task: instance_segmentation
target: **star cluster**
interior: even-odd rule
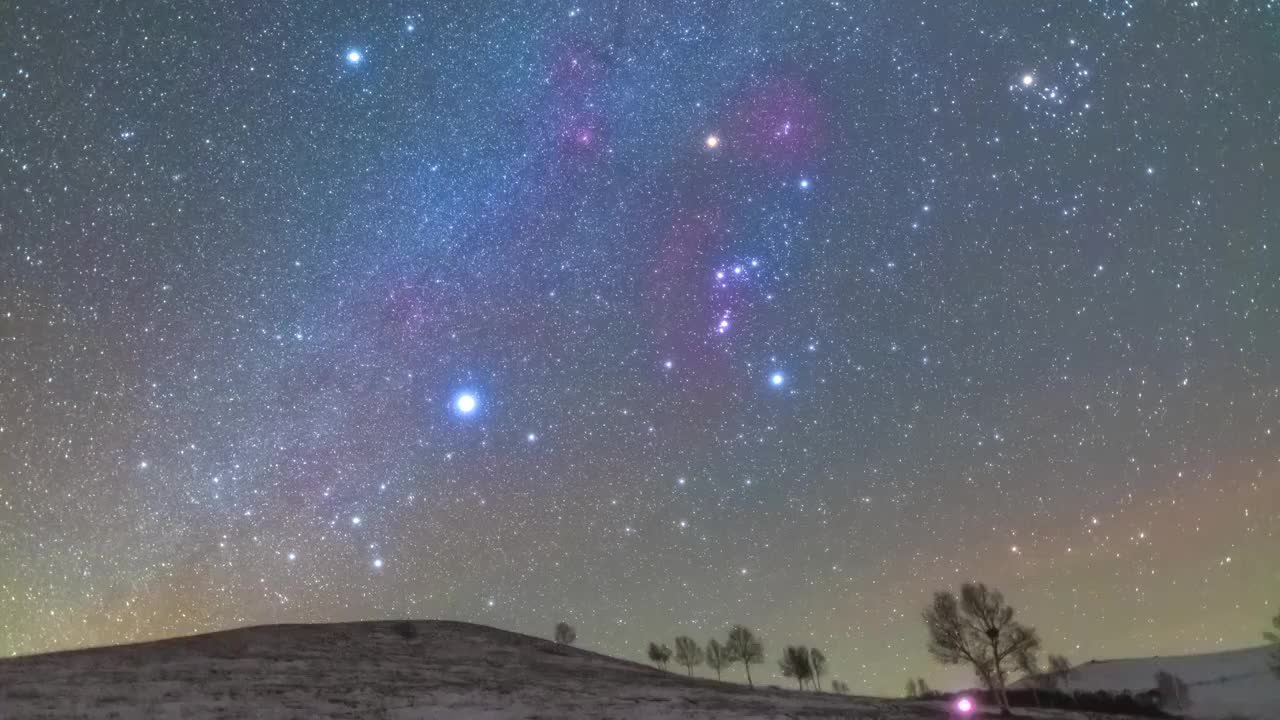
[[[638,660],[647,641],[687,633],[704,640],[737,621],[756,627],[771,651],[790,641],[824,647],[834,675],[861,692],[898,693],[906,676],[968,682],[929,663],[919,613],[933,590],[975,577],[1001,587],[1053,650],[1073,658],[1197,651],[1250,644],[1280,595],[1280,155],[1280,8],[1273,2],[1073,3],[1058,7],[971,2],[515,3],[151,3],[147,9],[17,1],[4,11],[0,82],[0,653],[26,653],[263,623],[413,616],[464,619],[545,635],[558,619],[574,623],[584,646]]]

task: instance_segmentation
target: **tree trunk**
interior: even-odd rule
[[[687,666],[688,676],[691,677],[692,675],[692,664],[691,664]]]
[[[997,691],[998,701],[1001,707],[1001,715],[1006,716],[1013,715],[1005,686],[1003,676],[997,671],[996,676],[998,687]]]
[[[721,670],[718,668],[716,668],[717,676],[717,682],[721,681]]]
[[[754,688],[752,681],[749,668],[749,663],[744,661],[744,666],[746,673],[747,681],[748,679],[749,688]]]
[[[1001,667],[1001,655],[998,648],[998,632],[993,630],[989,632],[992,648],[992,680],[994,693],[1001,708],[1000,715],[1005,716],[1013,715],[1011,709],[1005,687],[1004,673]]]

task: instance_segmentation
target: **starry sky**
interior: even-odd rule
[[[1074,659],[1214,650],[1256,644],[1280,596],[1280,3],[1030,3],[778,0],[771,2],[76,2],[13,0],[0,7],[0,654],[28,653],[265,623],[406,617],[463,619],[546,636],[557,619],[576,624],[581,646],[640,660],[648,640],[688,633],[703,641],[739,621],[759,630],[771,659],[786,642],[824,647],[834,675],[861,692],[899,693],[909,674],[941,686],[971,679],[928,660],[920,614],[933,590],[978,578],[1000,587],[1052,649]]]

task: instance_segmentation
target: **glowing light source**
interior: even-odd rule
[[[776,372],[771,375],[769,379],[770,383],[774,386],[782,386],[785,381],[785,376],[780,372]]]
[[[713,149],[717,148],[720,142],[719,138],[716,135],[712,134],[707,136],[705,140],[705,144],[708,149]]]
[[[956,710],[962,715],[966,715],[970,714],[974,711],[975,707],[973,700],[967,696],[963,696],[956,701],[955,706]]]
[[[806,178],[802,178],[799,182],[799,188],[807,190],[810,186],[810,180]]]
[[[1022,82],[1023,86],[1028,87],[1034,84],[1035,79],[1033,75],[1028,73],[1022,77]]]
[[[463,393],[457,397],[454,404],[457,411],[462,414],[470,414],[476,410],[478,403],[477,398],[472,393]]]
[[[362,61],[363,57],[361,53],[357,50],[352,49],[348,52],[346,56],[347,61],[351,64],[358,64]]]

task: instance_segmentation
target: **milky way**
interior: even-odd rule
[[[824,647],[833,673],[859,691],[898,692],[909,674],[942,684],[970,679],[930,664],[919,614],[932,590],[976,577],[1001,587],[1052,649],[1073,659],[1206,650],[1254,644],[1280,595],[1280,7],[1272,2],[1072,3],[1063,8],[978,2],[544,3],[153,2],[142,6],[19,1],[0,12],[0,653],[26,653],[263,623],[397,617],[450,617],[545,635],[563,618],[589,648],[640,660],[647,641],[687,633],[703,641],[739,621],[759,630],[771,659],[787,641]]]

